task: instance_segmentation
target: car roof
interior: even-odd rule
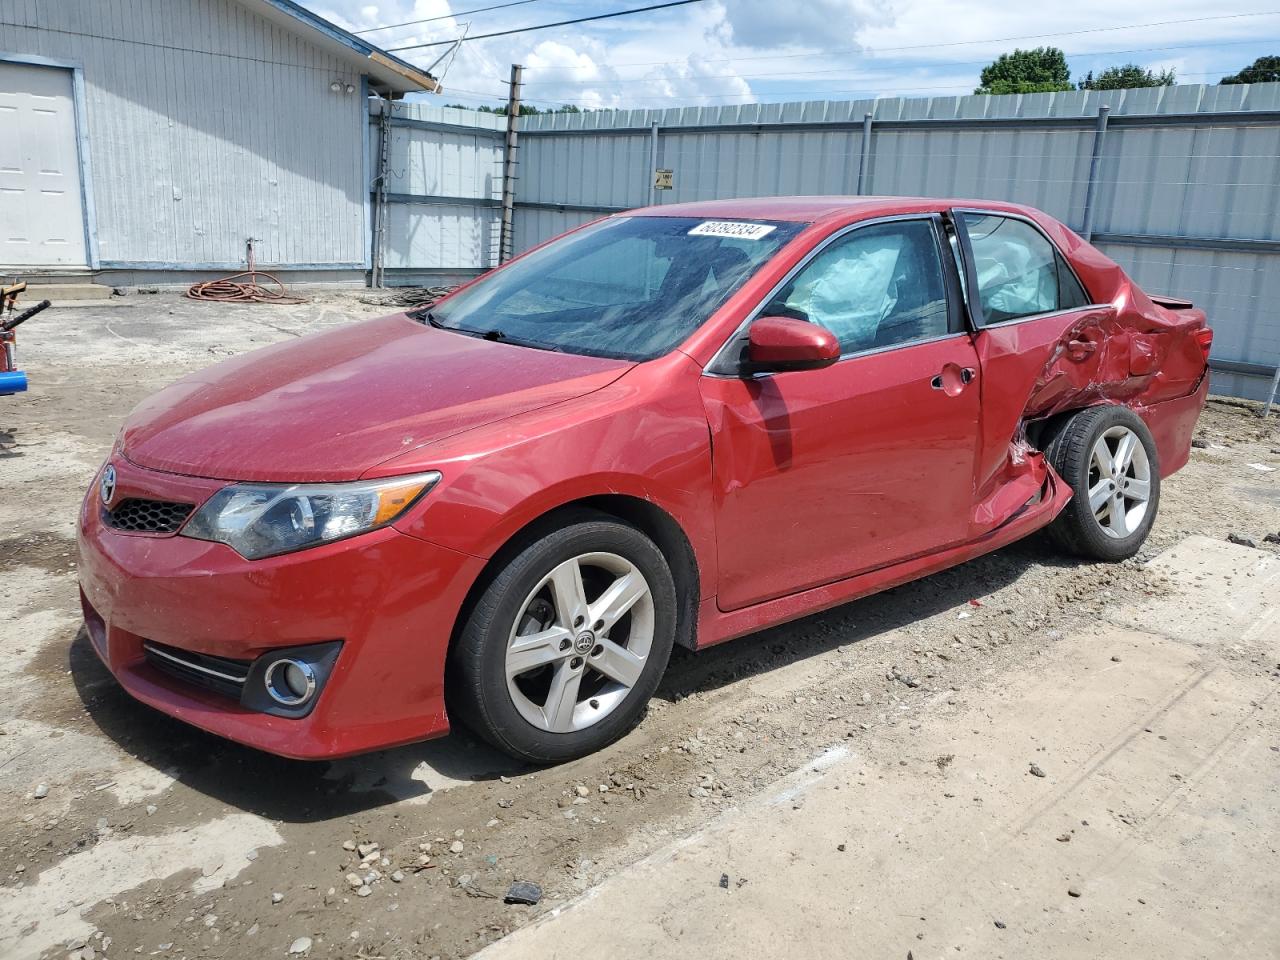
[[[627,216],[653,216],[768,220],[813,223],[831,220],[850,221],[897,214],[937,211],[952,207],[973,207],[1017,213],[1039,219],[1040,212],[1026,206],[999,201],[962,199],[881,196],[784,196],[698,201],[646,207],[626,212]]]

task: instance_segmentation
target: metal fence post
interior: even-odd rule
[[[1276,371],[1272,381],[1268,398],[1260,415],[1265,418],[1269,416],[1272,408],[1276,401],[1277,395],[1280,391],[1280,365],[1277,365]]]
[[[1087,184],[1084,213],[1081,234],[1086,241],[1092,239],[1097,185],[1097,176],[1107,129],[1110,105],[1099,105]]]
[[[873,120],[873,114],[869,112],[864,115],[862,133],[861,152],[857,183],[857,194],[862,196],[865,192],[866,180],[869,173],[869,166],[871,154],[871,140]]]
[[[658,192],[656,185],[656,175],[658,160],[658,147],[659,125],[657,121],[652,121],[651,126],[651,134],[650,153],[651,157],[649,177],[649,206],[656,205]]]

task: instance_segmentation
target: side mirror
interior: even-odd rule
[[[839,360],[841,354],[839,342],[832,332],[814,323],[789,317],[765,316],[755,320],[749,328],[745,372],[787,371],[813,369],[829,366]]]

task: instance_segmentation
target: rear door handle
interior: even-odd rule
[[[1083,359],[1093,354],[1097,348],[1097,343],[1091,340],[1079,339],[1074,339],[1067,342],[1067,348],[1073,356],[1078,359]]]

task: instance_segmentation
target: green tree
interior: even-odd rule
[[[1239,73],[1224,77],[1220,80],[1220,84],[1232,84],[1274,82],[1280,81],[1280,56],[1263,56],[1255,60],[1253,64],[1242,69]]]
[[[1066,91],[1074,89],[1070,81],[1070,73],[1063,51],[1055,47],[1041,47],[1030,50],[1015,49],[1012,53],[1002,55],[982,70],[980,77],[981,85],[975,90],[975,94],[1009,94]]]
[[[1081,90],[1105,90],[1126,89],[1174,85],[1175,81],[1175,74],[1173,69],[1164,70],[1157,73],[1132,63],[1110,68],[1103,71],[1095,78],[1092,70],[1078,85]]]

